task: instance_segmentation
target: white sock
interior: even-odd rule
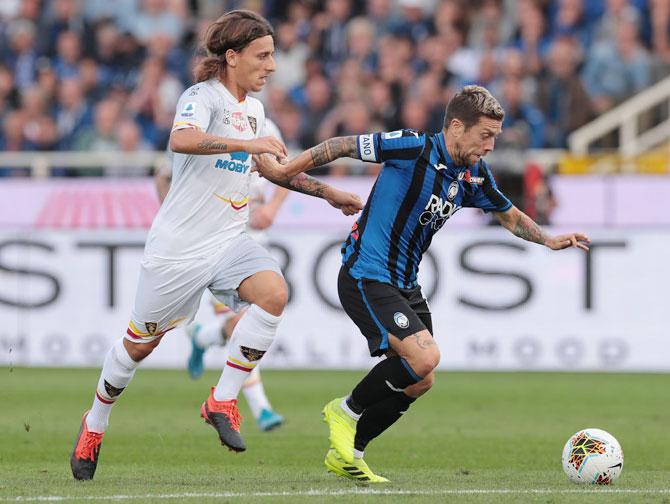
[[[262,381],[260,375],[259,367],[255,367],[243,385],[242,391],[250,409],[255,419],[258,419],[263,409],[272,410],[268,399],[265,393]]]
[[[363,459],[364,455],[364,452],[356,449],[353,450],[354,458],[357,459]]]
[[[122,338],[115,343],[106,355],[92,407],[86,418],[87,429],[93,432],[105,432],[108,424],[111,410],[115,402],[131,380],[140,363],[133,360],[125,349]]]
[[[215,400],[220,401],[236,399],[243,384],[270,346],[274,338],[281,316],[274,316],[256,305],[252,305],[241,318],[234,330],[228,346],[229,352],[226,364],[213,394]]]
[[[340,406],[344,411],[346,413],[355,420],[357,421],[360,419],[361,415],[356,413],[352,411],[346,402],[347,398],[345,397],[341,402]]]
[[[206,349],[215,345],[224,345],[224,340],[222,332],[223,321],[217,318],[217,320],[206,325],[201,325],[194,337],[196,344],[202,348]]]

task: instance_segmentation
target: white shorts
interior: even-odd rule
[[[254,274],[263,271],[273,271],[282,276],[280,267],[270,253],[246,234],[242,234],[230,242],[224,253],[215,260],[205,259],[182,261],[169,261],[147,257],[142,261],[134,308],[126,336],[130,341],[144,343],[152,341],[183,323],[191,323],[198,309],[204,291],[207,287],[217,299],[236,312],[248,304],[239,298],[238,288],[242,281]]]

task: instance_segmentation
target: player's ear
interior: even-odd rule
[[[455,138],[459,138],[463,134],[465,130],[465,126],[463,122],[462,123],[459,119],[453,118],[455,119],[452,119],[449,126],[449,130]]]
[[[237,66],[238,57],[238,53],[234,50],[232,49],[228,49],[225,54],[225,57],[227,65],[233,68]]]

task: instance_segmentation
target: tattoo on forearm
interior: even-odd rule
[[[515,225],[512,231],[516,236],[528,241],[540,244],[544,244],[547,238],[547,236],[541,228],[528,216],[522,213]]]
[[[336,159],[343,157],[359,158],[355,135],[354,136],[338,137],[329,139],[310,149],[310,153],[315,167],[324,165]]]
[[[214,150],[225,152],[228,150],[228,146],[226,143],[218,142],[214,140],[204,140],[197,144],[197,147],[201,149]]]
[[[415,338],[417,344],[421,349],[425,349],[436,344],[434,340],[431,336],[425,336],[420,333],[416,333],[408,337]]]
[[[301,173],[286,181],[272,180],[276,184],[291,190],[320,198],[325,198],[325,193],[329,186],[315,178],[303,173]]]

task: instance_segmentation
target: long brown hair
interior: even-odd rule
[[[194,71],[196,82],[202,82],[219,76],[226,66],[225,52],[229,49],[239,52],[256,39],[269,35],[274,37],[274,30],[268,21],[257,13],[247,10],[234,10],[223,15],[210,25],[205,35],[202,45],[207,54],[197,65]]]

